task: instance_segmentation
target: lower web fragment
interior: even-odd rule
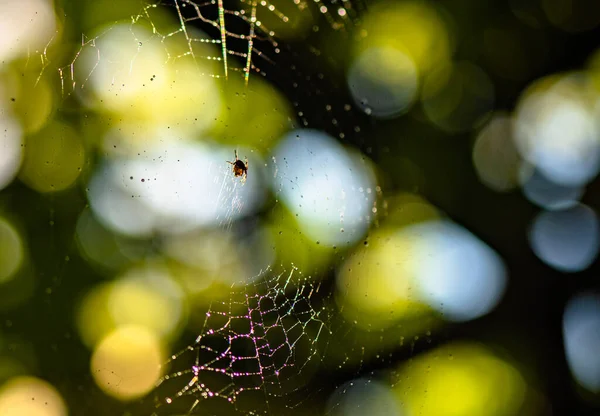
[[[317,308],[313,304],[318,303],[320,283],[312,281],[294,268],[289,272],[277,274],[269,270],[250,283],[239,289],[232,289],[227,300],[213,302],[208,309],[202,330],[194,343],[172,356],[167,365],[169,369],[159,382],[156,392],[156,404],[155,415],[178,414],[278,414],[283,409],[297,406],[302,400],[304,388],[317,369],[327,345],[331,332],[327,324],[329,320],[329,311],[324,307]]]

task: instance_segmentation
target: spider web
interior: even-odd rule
[[[317,366],[327,348],[331,331],[328,324],[331,320],[331,311],[324,305],[316,306],[321,284],[303,276],[297,268],[293,268],[288,272],[275,273],[271,270],[267,270],[241,289],[232,289],[227,300],[212,302],[208,309],[202,330],[194,343],[173,355],[167,365],[172,370],[158,382],[155,414],[170,414],[174,411],[191,413],[198,410],[217,409],[225,404],[227,410],[235,409],[246,414],[259,414],[272,412],[271,406],[293,406],[294,393],[301,391],[310,376],[317,370]],[[170,395],[160,398],[163,391],[175,391]],[[278,398],[284,403],[274,403]],[[213,403],[205,404],[209,398]]]
[[[360,337],[378,335],[382,340],[384,335],[368,331],[357,331],[353,324],[344,320],[334,304],[330,279],[309,277],[292,265],[284,265],[277,268],[268,267],[253,278],[232,285],[226,297],[213,300],[207,307],[202,327],[195,333],[191,344],[180,346],[165,365],[163,375],[153,393],[141,403],[134,405],[133,414],[173,415],[178,414],[283,414],[313,406],[310,398],[324,394],[315,403],[322,403],[329,392],[314,391],[311,381],[333,368],[342,372],[330,387],[334,388],[362,370],[365,356],[376,356],[378,361],[389,362],[391,357],[373,354]],[[364,144],[361,131],[366,118],[339,96],[340,87],[330,73],[340,69],[309,42],[301,47],[278,39],[278,32],[265,23],[270,18],[289,25],[291,18],[274,3],[254,0],[228,1],[163,0],[145,6],[140,13],[132,17],[128,29],[139,53],[148,41],[163,44],[166,63],[188,58],[197,64],[197,75],[227,80],[240,79],[248,86],[251,73],[264,76],[290,97],[297,116],[290,127],[309,127],[325,131],[336,137],[360,145],[369,155],[375,143]],[[83,90],[105,56],[101,40],[117,27],[115,23],[90,39],[83,36],[72,60],[58,70],[64,97]],[[313,10],[334,32],[345,33],[359,17],[361,2],[331,0],[321,1],[285,0],[298,11]],[[216,219],[220,228],[232,230],[235,213],[241,212],[243,199],[238,196],[241,184],[232,178],[231,167],[223,162],[223,168],[211,167],[216,181],[223,181],[217,200],[231,200],[231,206]],[[281,180],[294,181],[293,166],[273,160],[269,163]],[[174,27],[157,16],[167,10],[177,21]],[[84,53],[96,57],[91,63],[80,65]],[[323,69],[314,57],[328,62],[329,68]],[[317,21],[311,29],[311,34],[320,31]],[[137,56],[135,49],[128,65],[133,65]],[[322,103],[322,108],[315,108],[314,102]]]
[[[297,409],[305,409],[310,398],[324,393],[311,382],[329,366],[355,374],[362,369],[365,348],[357,338],[365,334],[356,331],[353,323],[345,321],[333,301],[333,288],[329,279],[307,275],[295,265],[274,267],[268,266],[254,277],[234,282],[225,297],[211,301],[206,310],[203,322],[193,342],[174,353],[163,366],[163,376],[158,382],[150,403],[143,403],[145,407],[141,414],[165,415],[182,414],[279,414]],[[285,160],[281,166],[272,160],[274,181],[295,183],[294,174]],[[228,195],[233,195],[233,201],[239,201],[237,194],[239,180],[233,179],[233,185],[225,178]],[[220,225],[228,230],[232,227],[231,212],[227,211]],[[339,337],[345,345],[342,349],[331,336]],[[282,190],[275,185],[275,196],[278,200]],[[376,199],[371,203],[375,206],[382,201]],[[332,344],[335,350],[332,355],[329,350]],[[232,174],[226,165],[228,177]]]
[[[227,295],[209,303],[202,324],[194,341],[173,354],[163,367],[163,374],[154,391],[142,406],[144,410],[139,414],[166,415],[189,414],[296,414],[303,414],[312,406],[321,415],[323,399],[331,392],[324,387],[315,387],[315,379],[334,369],[339,371],[343,380],[360,373],[374,374],[365,361],[367,356],[378,365],[389,363],[390,357],[373,353],[373,346],[366,346],[360,339],[365,336],[377,336],[383,343],[374,346],[377,351],[385,352],[384,331],[358,331],[354,322],[348,322],[333,301],[333,290],[330,279],[305,275],[298,267],[281,265],[277,267],[268,267],[252,278],[232,284]],[[274,175],[282,180],[293,181],[292,174],[275,170]],[[338,387],[342,382],[336,379],[330,387]],[[137,414],[140,408],[136,406],[133,414]],[[375,198],[374,206],[381,201]]]
[[[145,5],[139,14],[131,17],[130,31],[140,50],[147,40],[158,40],[164,47],[166,62],[172,62],[184,58],[191,58],[197,65],[200,74],[218,78],[242,77],[247,86],[252,73],[266,75],[265,65],[272,67],[276,64],[276,56],[290,49],[288,44],[282,46],[277,32],[269,27],[269,22],[286,25],[293,23],[296,16],[291,17],[279,9],[285,7],[295,13],[322,16],[333,30],[345,32],[354,25],[358,18],[362,5],[359,0],[316,0],[312,1],[296,0],[271,1],[261,0],[162,0]],[[83,88],[103,57],[103,52],[97,41],[112,31],[112,25],[92,37],[82,34],[81,43],[70,63],[58,69],[63,95],[69,95],[78,88]],[[82,71],[76,67],[81,55],[90,51],[96,56],[96,63]],[[164,24],[164,20],[154,15],[165,12],[178,18],[176,24]],[[43,71],[50,65],[47,46],[42,53]],[[140,37],[137,30],[142,27],[151,29],[151,38]],[[313,24],[312,31],[318,31],[318,24]],[[219,49],[210,48],[206,46],[215,46]],[[204,32],[198,34],[197,28]],[[312,51],[318,54],[318,49]]]

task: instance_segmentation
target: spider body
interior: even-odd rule
[[[235,150],[235,159],[233,162],[229,161],[226,162],[232,165],[232,170],[234,174],[235,177],[243,176],[242,181],[244,183],[247,178],[247,173],[249,165],[247,157],[245,158],[245,162],[244,162],[238,158],[237,150]]]

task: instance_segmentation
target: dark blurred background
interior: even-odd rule
[[[600,239],[598,218],[600,154],[600,2],[579,0],[476,1],[228,0],[205,2],[195,0],[121,1],[20,0],[0,2],[0,406],[0,415],[62,416],[73,415],[286,414],[473,416],[600,414],[600,301],[597,258]],[[247,177],[235,177],[230,163],[236,156],[248,166]]]

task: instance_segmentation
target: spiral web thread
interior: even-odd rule
[[[265,62],[275,65],[274,56],[281,52],[276,32],[268,27],[260,18],[269,13],[286,25],[291,19],[268,0],[211,0],[207,1],[189,0],[161,0],[145,6],[139,14],[131,17],[131,25],[130,30],[134,38],[139,41],[139,48],[143,47],[143,39],[137,39],[135,29],[137,24],[145,24],[151,28],[152,36],[157,37],[164,46],[167,62],[190,56],[197,64],[201,62],[218,62],[222,68],[206,73],[205,65],[199,66],[199,74],[228,79],[233,74],[241,74],[247,85],[251,73],[265,74],[261,67]],[[97,36],[89,38],[82,34],[80,47],[69,64],[58,69],[63,95],[68,95],[78,87],[82,89],[102,58],[102,53],[97,44],[97,40],[111,30],[110,26]],[[357,16],[356,3],[348,0],[284,0],[292,3],[299,11],[314,10],[314,16],[323,16],[331,28],[337,31],[343,31],[352,26]],[[173,10],[179,24],[174,28],[164,29],[153,15],[153,10],[167,8]],[[83,51],[89,48],[93,50],[97,60],[87,74],[76,74],[76,63]],[[185,42],[185,50],[174,49],[168,45],[174,39]],[[214,54],[212,50],[202,47],[211,44],[220,46],[220,54]],[[46,48],[42,54],[43,70],[49,65]],[[191,30],[192,26],[196,26],[208,32],[201,35]]]
[[[299,403],[290,398],[294,392],[303,392],[307,381],[327,351],[331,334],[332,312],[326,306],[316,307],[321,299],[331,295],[319,296],[320,283],[302,275],[295,267],[289,272],[274,273],[270,268],[246,285],[232,287],[228,299],[212,302],[207,311],[203,326],[193,344],[174,354],[165,365],[170,370],[158,381],[156,414],[186,400],[185,414],[192,414],[208,401],[220,401],[239,409],[240,397],[253,392],[263,395],[261,406],[266,403],[267,411],[245,405],[244,414],[273,413],[268,409],[273,398],[282,398],[293,406]],[[147,39],[139,38],[138,26],[149,27],[154,40],[158,39],[164,46],[166,62],[192,58],[198,65],[198,75],[224,79],[241,76],[247,85],[251,73],[268,75],[262,68],[265,63],[276,67],[275,56],[281,52],[277,34],[260,20],[265,14],[272,14],[286,24],[291,20],[273,4],[264,0],[161,0],[145,6],[139,14],[131,17],[130,32],[140,51]],[[83,88],[104,57],[98,40],[114,28],[110,26],[98,35],[90,38],[82,36],[81,44],[69,64],[58,69],[63,95],[69,95],[77,89]],[[359,2],[346,0],[284,0],[294,4],[299,10],[313,9],[315,18],[321,15],[332,30],[344,31],[353,25],[357,15]],[[300,95],[302,86],[309,84],[305,94],[310,98],[326,94],[327,88],[314,87],[323,83],[323,74],[310,75],[294,66],[277,69],[293,82],[293,91]],[[325,102],[320,122],[346,131],[344,120],[352,115],[349,104],[336,116],[330,103]],[[153,13],[167,7],[179,21],[178,25],[164,27]],[[233,199],[231,208],[219,225],[230,230],[232,224],[230,213],[239,209],[241,201]],[[90,49],[96,61],[85,69],[79,67],[78,61],[84,52],[89,53]],[[297,111],[302,125],[309,126],[307,114]],[[209,45],[219,45],[218,53],[213,49]],[[299,110],[303,100],[293,105]],[[339,133],[340,138],[347,137],[347,133]],[[319,57],[313,47],[309,51]],[[185,45],[183,49],[172,45]],[[204,33],[191,29],[200,28]],[[132,66],[136,56],[131,57]]]
[[[167,364],[172,368],[186,358],[187,368],[169,373],[159,380],[157,387],[168,383],[181,385],[181,380],[186,380],[185,385],[173,394],[163,399],[159,406],[174,403],[178,398],[192,396],[194,400],[188,413],[192,412],[204,399],[219,398],[236,406],[239,396],[245,392],[262,392],[264,403],[268,406],[270,397],[283,397],[302,388],[299,376],[312,364],[319,363],[331,333],[328,324],[329,318],[327,308],[314,308],[313,297],[317,297],[321,284],[303,276],[294,268],[289,272],[269,275],[269,270],[240,290],[232,288],[228,300],[213,302],[208,309],[202,330],[193,344],[173,355]]]

